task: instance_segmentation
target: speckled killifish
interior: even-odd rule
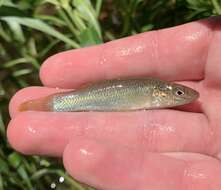
[[[125,79],[119,79],[107,80],[94,83],[88,85],[73,91],[57,93],[41,98],[24,102],[20,107],[20,111],[33,110],[60,112],[92,111],[128,111],[135,110],[148,109],[167,108],[186,104],[190,103],[195,100],[199,97],[199,93],[196,91],[186,86],[154,78],[129,78]]]

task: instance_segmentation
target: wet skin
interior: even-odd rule
[[[93,47],[63,52],[47,59],[41,67],[40,76],[45,87],[29,87],[18,92],[12,99],[10,103],[10,113],[12,118],[8,128],[8,139],[12,146],[17,150],[25,154],[36,154],[63,157],[65,167],[72,176],[80,181],[104,190],[142,190],[146,189],[157,190],[190,190],[194,189],[209,190],[216,190],[221,188],[221,165],[220,161],[221,141],[221,18],[212,18],[158,31],[149,32],[141,34]],[[174,110],[159,110],[132,112],[100,113],[93,112],[81,113],[56,113],[31,111],[19,113],[18,108],[23,102],[35,98],[39,98],[57,92],[64,91],[68,88],[75,88],[87,82],[127,76],[153,76],[172,81],[176,81],[189,86],[200,92],[200,99],[193,104]],[[55,86],[63,89],[56,89]]]

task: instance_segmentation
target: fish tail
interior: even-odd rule
[[[20,112],[27,111],[53,111],[52,106],[52,96],[49,96],[45,97],[37,99],[32,100],[25,102],[20,105],[19,110]]]

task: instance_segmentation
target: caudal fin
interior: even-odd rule
[[[19,110],[20,112],[27,111],[31,111],[29,110],[36,111],[52,111],[52,97],[50,96],[46,96],[48,97],[45,97],[37,99],[32,100],[25,102],[20,105]]]

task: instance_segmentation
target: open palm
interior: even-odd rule
[[[93,47],[63,52],[46,60],[41,69],[40,76],[45,87],[29,87],[18,92],[12,99],[10,105],[10,112],[12,119],[9,125],[8,132],[9,141],[14,148],[22,153],[55,156],[63,156],[64,164],[68,172],[75,178],[99,189],[110,190],[191,190],[195,189],[206,190],[218,190],[221,186],[221,163],[219,159],[221,155],[221,18],[213,18],[206,20],[195,22],[172,28],[140,34]],[[175,110],[160,110],[114,113],[97,112],[71,113],[27,112],[18,113],[18,108],[21,103],[28,100],[48,95],[62,90],[54,87],[65,88],[76,88],[84,83],[98,80],[129,76],[142,76],[152,76],[167,80],[181,82],[199,91],[201,96],[198,101],[190,105],[183,106]]]

